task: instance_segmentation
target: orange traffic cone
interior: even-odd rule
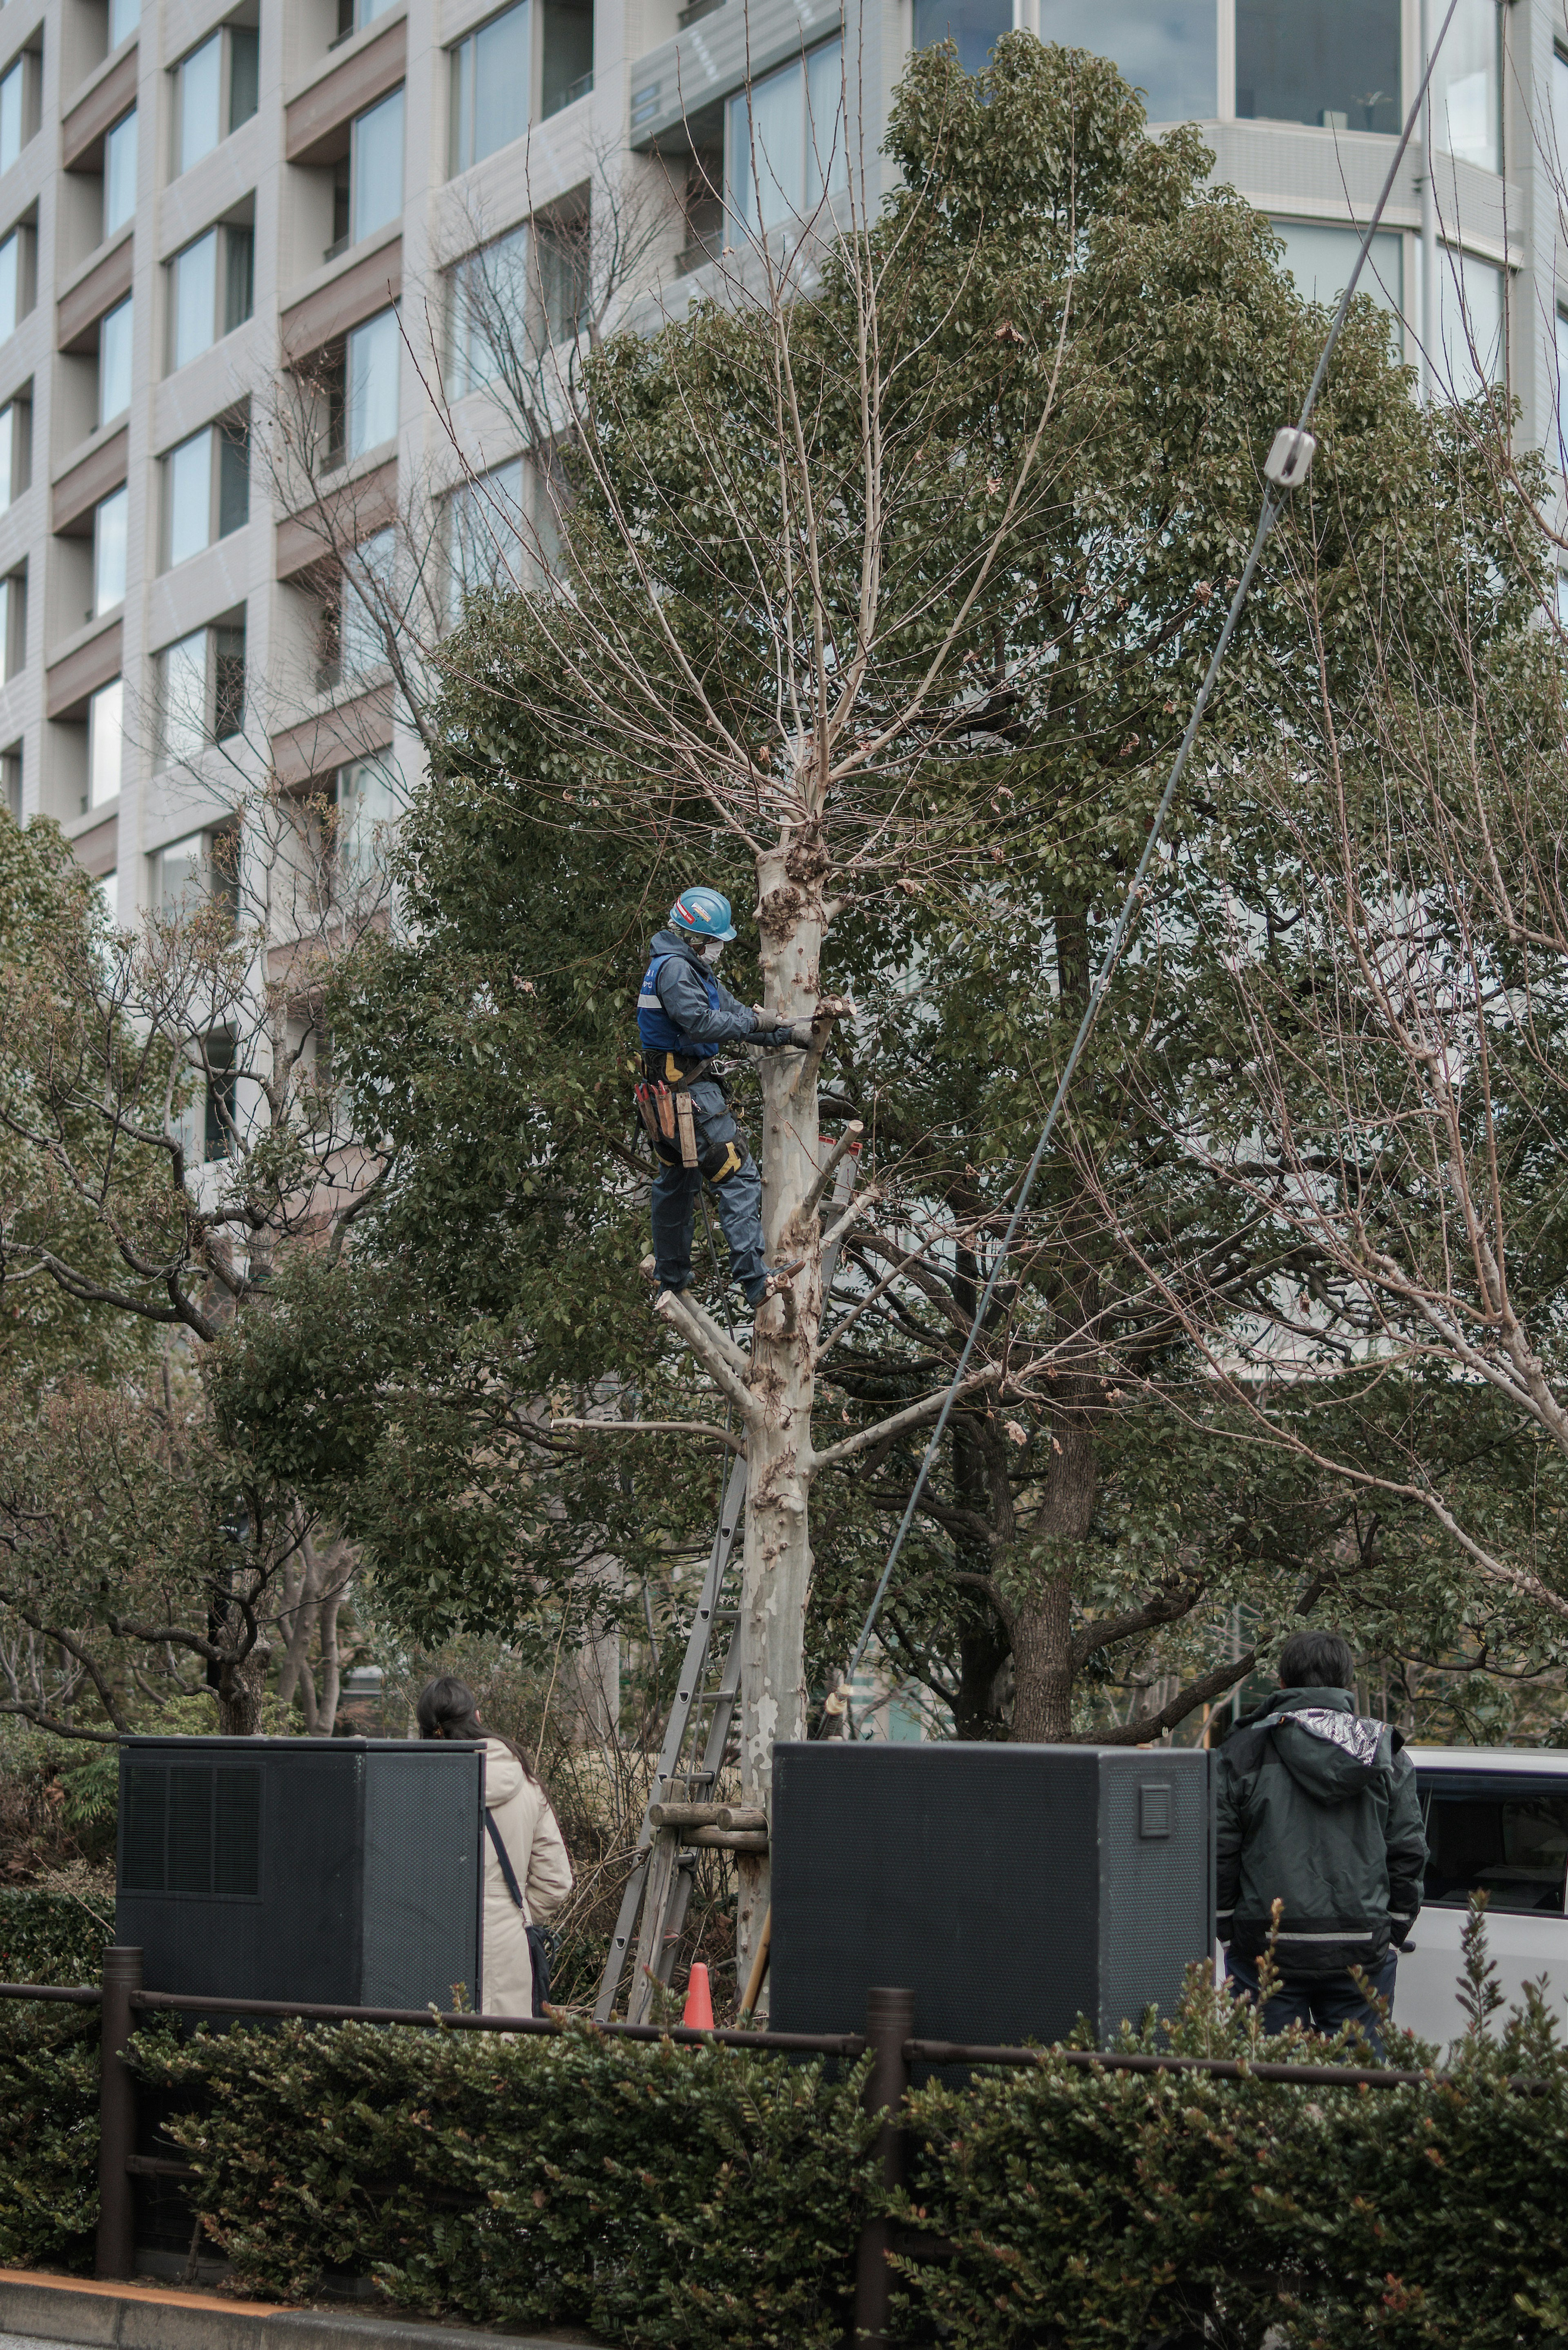
[[[704,1962],[694,1962],[691,1969],[688,1990],[682,2015],[682,2027],[710,2032],[715,2029],[708,1970]]]

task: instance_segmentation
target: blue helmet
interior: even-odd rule
[[[691,935],[725,941],[735,938],[730,901],[719,892],[704,886],[682,891],[670,910],[669,920],[670,927]]]

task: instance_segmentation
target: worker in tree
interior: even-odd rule
[[[770,1268],[764,1261],[761,1176],[728,1107],[728,1088],[715,1064],[725,1046],[743,1040],[769,1049],[810,1047],[810,1022],[782,1023],[775,1013],[742,1004],[722,986],[715,974],[725,944],[735,937],[729,900],[715,889],[700,887],[683,891],[670,912],[669,924],[656,935],[637,1004],[645,1081],[637,1089],[638,1107],[659,1162],[652,1188],[651,1211],[655,1263],[661,1289],[678,1292],[691,1286],[694,1214],[700,1184],[705,1178],[715,1189],[721,1222],[731,1251],[731,1275],[755,1306],[797,1267]]]

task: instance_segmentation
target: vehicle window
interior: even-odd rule
[[[1475,1792],[1473,1781],[1464,1794],[1435,1788],[1427,1798],[1428,1863],[1424,1898],[1431,1905],[1464,1907],[1473,1890],[1485,1890],[1493,1910],[1563,1914],[1568,1865],[1568,1788],[1540,1792],[1518,1787]]]

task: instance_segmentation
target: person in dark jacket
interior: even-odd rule
[[[760,1304],[793,1268],[772,1269],[764,1261],[761,1176],[728,1107],[727,1086],[714,1065],[727,1045],[743,1041],[767,1049],[808,1047],[813,1040],[809,1022],[781,1023],[776,1013],[743,1004],[722,987],[715,974],[724,944],[735,938],[728,899],[709,888],[692,888],[678,897],[666,927],[656,934],[639,996],[638,1016],[645,1076],[639,1101],[660,1167],[652,1185],[651,1222],[657,1275],[662,1289],[678,1292],[691,1286],[693,1222],[700,1185],[706,1179],[714,1188],[722,1227],[731,1250],[731,1275],[753,1306]]]
[[[1419,1910],[1427,1851],[1414,1769],[1398,1731],[1355,1713],[1353,1651],[1337,1633],[1307,1631],[1292,1637],[1280,1655],[1280,1693],[1262,1713],[1236,1727],[1220,1751],[1217,1769],[1217,1914],[1229,1978],[1242,1996],[1259,1996],[1258,1961],[1270,1943],[1274,1900],[1284,1904],[1273,1950],[1280,1979],[1263,2011],[1266,2028],[1278,2033],[1295,2021],[1326,2033],[1355,2021],[1380,2052],[1376,2013],[1351,1970],[1361,1969],[1375,1993],[1393,2001],[1398,1955]]]

